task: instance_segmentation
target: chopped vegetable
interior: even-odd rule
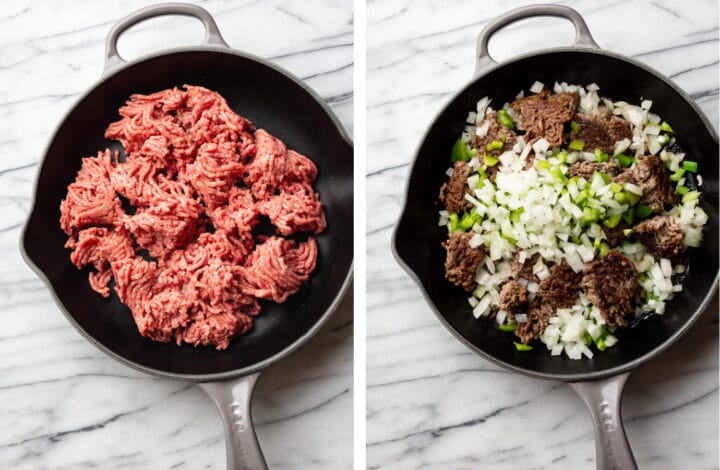
[[[684,196],[685,195],[689,192],[689,188],[683,185],[678,185],[676,188],[676,192],[679,194]]]
[[[635,215],[639,218],[643,219],[648,217],[648,216],[652,214],[653,210],[650,206],[645,205],[641,204],[638,204],[636,208],[636,213]]]
[[[604,225],[609,228],[613,228],[617,226],[621,220],[622,218],[622,214],[617,214],[608,218],[603,221],[603,225]]]
[[[451,213],[449,217],[450,228],[450,232],[455,232],[460,231],[458,214],[456,213]]]
[[[461,161],[468,162],[471,158],[467,145],[459,138],[455,143],[452,148],[451,155],[451,161],[454,162]]]
[[[660,124],[660,129],[665,132],[674,133],[674,131],[673,129],[667,121],[662,121],[661,126]]]
[[[630,237],[632,235],[633,231],[632,229],[623,229],[623,234],[625,238]]]
[[[549,170],[551,165],[549,164],[551,163],[546,160],[539,160],[537,163],[538,168],[541,169]]]
[[[505,109],[500,109],[498,112],[498,123],[503,126],[509,129],[513,130],[515,127],[514,122]]]
[[[504,145],[503,141],[499,140],[493,140],[492,142],[486,145],[486,149],[489,151],[502,149]]]
[[[596,148],[594,152],[596,159],[597,162],[607,162],[609,159],[609,155],[606,153],[602,152],[602,150],[598,148]]]
[[[581,218],[581,226],[585,226],[598,221],[600,217],[600,210],[596,208],[586,207],[583,210],[583,214]]]
[[[635,161],[635,158],[628,156],[624,154],[620,153],[621,154],[615,155],[615,159],[617,160],[619,165],[624,168],[631,166]]]
[[[674,172],[670,177],[671,180],[676,182],[680,180],[682,178],[686,171],[686,169],[682,168],[680,168]]]
[[[495,166],[499,161],[498,157],[493,157],[489,155],[484,155],[486,156],[483,156],[483,163],[489,167]]]
[[[571,121],[571,128],[572,132],[577,133],[579,132],[579,125],[575,120]]]
[[[692,173],[697,173],[698,164],[694,161],[689,161],[685,160],[687,161],[683,161],[683,169]]]
[[[700,195],[701,194],[697,191],[688,191],[682,198],[682,203],[690,202],[691,201],[698,200]]]
[[[512,332],[516,330],[517,324],[515,323],[507,323],[505,324],[499,325],[498,328],[500,331],[507,332]]]
[[[603,257],[610,251],[610,247],[608,243],[604,241],[600,243],[599,252],[599,256],[602,257]]]
[[[554,168],[549,172],[560,182],[563,183],[567,181],[567,178],[560,167],[559,166]]]
[[[533,347],[529,345],[521,343],[515,342],[514,343],[515,347],[517,351],[522,352],[529,351],[533,349]]]
[[[581,140],[572,140],[568,146],[571,150],[580,151],[584,150],[584,142]]]
[[[669,136],[665,134],[662,134],[658,136],[657,141],[661,146],[665,146],[666,145],[670,142],[670,138]]]

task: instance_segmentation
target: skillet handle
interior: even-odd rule
[[[267,470],[267,465],[261,450],[253,427],[251,413],[251,400],[254,386],[259,375],[259,372],[226,381],[199,383],[200,387],[213,399],[221,414],[225,430],[226,440],[227,470]]]
[[[181,15],[193,17],[201,21],[205,30],[205,36],[201,44],[205,46],[212,46],[229,48],[220,33],[217,25],[208,11],[196,5],[179,3],[165,3],[145,7],[127,16],[114,25],[108,35],[106,42],[106,55],[103,73],[103,77],[107,76],[110,72],[127,62],[119,54],[117,50],[118,37],[127,29],[136,24],[150,18],[168,15]]]
[[[563,18],[572,22],[575,28],[576,36],[572,46],[599,49],[598,45],[594,40],[582,16],[575,10],[566,6],[547,4],[540,4],[526,6],[514,9],[490,21],[480,33],[477,41],[476,64],[474,76],[478,76],[483,70],[498,63],[488,53],[488,43],[493,34],[502,28],[510,24],[523,19],[539,16],[551,16]]]
[[[624,430],[621,413],[621,403],[623,389],[630,372],[622,374],[608,378],[594,381],[569,383],[572,389],[584,400],[591,413],[595,429],[596,457],[596,470],[637,470],[637,465]]]

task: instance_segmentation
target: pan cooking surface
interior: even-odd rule
[[[612,374],[669,345],[669,340],[685,330],[702,310],[701,306],[713,291],[718,270],[718,139],[695,108],[665,80],[645,68],[610,54],[563,49],[550,52],[529,55],[507,62],[474,81],[453,98],[431,125],[418,151],[408,182],[406,203],[394,236],[394,252],[423,289],[430,304],[449,329],[472,349],[498,364],[532,375],[548,378],[571,380]],[[702,247],[689,251],[690,269],[683,291],[668,303],[666,313],[642,321],[637,327],[618,331],[619,344],[589,359],[575,361],[562,357],[553,357],[540,345],[531,352],[519,353],[513,346],[514,336],[499,331],[492,320],[473,318],[464,290],[450,284],[444,277],[443,263],[446,255],[440,244],[446,237],[446,228],[437,226],[437,190],[445,179],[445,170],[449,165],[449,151],[463,128],[467,112],[474,109],[479,99],[487,95],[496,103],[511,101],[519,89],[527,89],[537,80],[551,86],[556,81],[580,84],[598,83],[602,96],[637,103],[641,96],[653,100],[653,110],[673,125],[679,143],[692,160],[699,161],[699,171],[703,178],[703,207],[709,216]]]
[[[271,67],[248,57],[222,52],[192,50],[166,54],[135,63],[100,83],[76,105],[59,128],[48,149],[37,183],[35,204],[23,240],[23,247],[27,255],[52,285],[55,294],[71,318],[91,339],[112,354],[130,364],[159,374],[198,375],[236,373],[256,365],[285,350],[312,329],[334,303],[345,282],[352,263],[352,147],[340,134],[328,112],[299,84]],[[118,119],[117,109],[134,93],[150,93],[186,83],[203,86],[220,93],[234,110],[283,140],[288,146],[310,157],[318,167],[318,177],[314,185],[321,197],[328,221],[327,231],[318,237],[318,266],[304,287],[283,304],[265,302],[251,332],[233,340],[228,351],[218,351],[210,347],[196,347],[154,342],[139,335],[129,310],[113,293],[109,299],[104,299],[91,290],[87,281],[87,269],[79,271],[70,263],[68,250],[63,247],[66,237],[59,226],[59,206],[84,157],[107,147],[119,148],[119,143],[105,140],[104,131],[108,124]]]

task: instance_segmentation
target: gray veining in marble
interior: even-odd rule
[[[408,166],[425,129],[446,101],[472,77],[476,36],[486,22],[500,13],[530,2],[514,0],[456,1],[368,1],[367,67],[368,111],[367,182],[367,462],[369,468],[396,469],[454,469],[477,468],[507,469],[594,468],[594,447],[591,420],[580,399],[567,386],[511,374],[474,355],[445,330],[422,299],[418,289],[393,260],[389,249],[392,228],[399,213]],[[630,376],[624,400],[625,427],[641,469],[718,469],[718,305],[715,301],[697,324],[677,345]],[[631,0],[604,2],[574,0],[558,2],[581,11],[600,47],[637,58],[669,76],[695,99],[717,130],[718,120],[718,3],[714,1],[649,1]],[[490,43],[490,53],[499,61],[533,49],[570,45],[574,36],[570,22],[544,18],[524,21],[500,31]]]
[[[66,111],[100,76],[103,66],[105,34],[119,18],[152,2],[137,0],[119,2],[3,0],[0,4],[0,251],[0,407],[0,467],[29,469],[124,468],[225,468],[224,430],[213,402],[193,384],[156,379],[131,370],[107,358],[87,342],[67,322],[40,281],[25,265],[18,254],[18,237],[29,207],[34,177],[46,143]],[[330,321],[312,341],[262,374],[255,393],[253,411],[260,442],[271,468],[352,468],[352,343],[352,292]],[[230,1],[211,0],[196,2],[212,13],[229,45],[271,60],[305,80],[328,102],[352,136],[353,122],[353,18],[351,1]],[[156,18],[133,28],[120,38],[120,53],[130,59],[165,48],[198,44],[202,38],[202,24],[188,17]]]

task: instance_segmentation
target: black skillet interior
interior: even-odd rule
[[[473,349],[504,365],[529,374],[558,379],[591,375],[597,376],[644,356],[665,342],[694,316],[699,306],[712,290],[718,271],[718,140],[691,105],[662,79],[645,69],[625,60],[599,53],[573,50],[561,50],[527,56],[504,64],[471,83],[448,104],[433,123],[419,149],[408,183],[406,204],[395,232],[394,248],[397,255],[417,279],[431,305],[445,323]],[[445,228],[437,225],[437,197],[439,188],[446,178],[450,149],[462,131],[467,114],[483,96],[491,97],[496,106],[513,99],[519,90],[527,90],[536,79],[551,87],[557,81],[586,85],[594,82],[600,85],[600,95],[637,104],[641,96],[653,100],[652,112],[657,113],[673,125],[679,143],[690,159],[698,161],[703,180],[703,208],[709,215],[702,248],[690,250],[690,273],[683,290],[667,305],[666,314],[644,320],[636,327],[617,332],[620,343],[589,360],[574,361],[564,357],[551,357],[542,344],[531,352],[518,353],[513,346],[514,335],[500,332],[490,319],[474,320],[465,291],[445,281],[443,267],[445,252],[440,246],[447,234]]]
[[[250,367],[283,351],[311,329],[331,305],[342,288],[353,262],[353,152],[351,144],[342,137],[329,114],[305,89],[283,74],[264,64],[243,56],[220,52],[195,50],[167,54],[138,62],[103,81],[74,108],[58,130],[48,149],[37,183],[35,203],[22,242],[26,255],[44,273],[71,320],[96,342],[124,360],[160,373],[193,375],[222,373]],[[80,166],[82,158],[116,143],[104,139],[105,126],[119,118],[117,111],[132,93],[149,93],[186,83],[203,86],[221,93],[234,110],[283,140],[288,146],[312,158],[319,170],[315,186],[321,197],[328,222],[328,231],[317,237],[319,252],[317,267],[307,284],[284,304],[265,303],[252,331],[234,340],[228,350],[157,343],[140,337],[129,311],[113,293],[110,299],[103,299],[89,288],[86,270],[79,271],[69,262],[69,252],[63,246],[67,238],[59,226],[59,205]]]

